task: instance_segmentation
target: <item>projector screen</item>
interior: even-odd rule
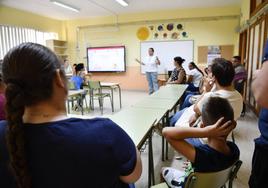
[[[93,47],[87,48],[87,62],[88,72],[125,72],[126,70],[125,55],[125,46],[107,46],[105,47]]]

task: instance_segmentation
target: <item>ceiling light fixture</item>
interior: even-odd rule
[[[53,0],[49,1],[56,5],[69,10],[76,12],[80,12],[80,9],[67,4],[59,1]]]
[[[128,5],[128,3],[124,0],[116,0],[116,2],[117,2],[124,7],[127,7]]]

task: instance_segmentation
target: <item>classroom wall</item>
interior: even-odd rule
[[[54,32],[58,33],[59,37],[59,39],[65,40],[66,38],[65,31],[64,22],[59,20],[53,19],[35,14],[29,12],[23,11],[16,9],[0,5],[0,24],[4,25],[8,25],[24,27],[31,28],[39,30],[46,32]]]
[[[70,20],[65,22],[70,60],[73,63],[86,63],[86,47],[93,46],[118,45],[126,45],[127,55],[127,73],[94,73],[91,79],[105,81],[120,82],[123,89],[142,90],[147,90],[147,84],[145,76],[140,73],[140,66],[133,60],[137,57],[140,58],[140,41],[136,38],[136,33],[139,27],[144,26],[149,26],[150,22],[154,22],[154,25],[158,23],[160,24],[166,19],[183,19],[182,23],[185,25],[185,29],[189,34],[188,40],[194,40],[195,45],[194,54],[194,60],[197,61],[197,47],[207,45],[235,45],[234,55],[238,50],[238,34],[235,30],[239,25],[239,19],[222,19],[206,21],[199,19],[216,16],[231,16],[240,14],[240,7],[226,7],[222,8],[185,9],[135,14],[118,15],[118,23],[123,25],[117,28],[115,27],[101,27],[105,29],[98,28],[98,26],[103,26],[116,23],[116,19],[112,16],[108,17],[101,17],[88,19],[74,20]],[[147,21],[149,24],[139,24],[138,21]],[[183,54],[178,53],[173,55],[179,55],[183,57]],[[79,28],[78,36],[76,32],[77,28]],[[89,25],[90,28],[81,28]],[[157,20],[162,20],[158,22]]]
[[[53,19],[8,7],[0,6],[0,24],[14,25],[19,26],[32,28],[48,32],[57,32],[60,39],[68,41],[68,46],[69,60],[73,63],[86,63],[86,46],[93,46],[118,45],[116,44],[126,45],[127,53],[127,73],[103,73],[93,74],[92,79],[105,81],[120,82],[123,89],[142,90],[147,90],[147,84],[145,76],[141,74],[139,65],[134,62],[135,58],[140,56],[140,42],[136,36],[136,32],[139,27],[151,25],[150,22],[154,22],[154,25],[163,23],[163,20],[172,19],[182,19],[181,23],[185,25],[185,29],[189,34],[188,40],[194,40],[195,44],[194,55],[194,60],[197,61],[197,47],[207,45],[234,45],[235,49],[234,53],[237,53],[238,34],[234,30],[239,24],[239,19],[224,19],[205,21],[207,17],[240,15],[240,7],[209,8],[197,9],[184,9],[163,11],[147,12],[136,14],[128,14],[117,16],[117,23],[125,25],[117,27],[105,27],[105,29],[96,28],[105,25],[115,24],[116,20],[115,16],[99,17],[86,19],[62,21]],[[147,21],[148,24],[136,24],[141,21]],[[79,34],[77,37],[76,29],[80,28]],[[90,26],[90,29],[81,28],[85,26]],[[184,55],[179,53],[175,55]],[[200,18],[204,18],[203,22]],[[91,31],[95,28],[95,32]]]
[[[241,5],[241,11],[240,9],[241,15],[240,24],[241,26],[245,24],[246,22],[250,17],[250,0],[242,0]]]

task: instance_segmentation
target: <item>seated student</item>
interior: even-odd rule
[[[241,63],[241,57],[239,56],[233,56],[232,61],[235,70],[235,74],[233,82],[235,90],[236,89],[242,96],[244,92],[244,85],[247,79],[247,72],[245,68]],[[245,110],[246,108],[244,102],[243,104],[243,109],[241,114],[242,116],[245,115]]]
[[[200,82],[199,87],[199,91],[195,92],[187,91],[185,93],[185,98],[182,102],[180,106],[180,110],[184,110],[182,109],[189,107],[193,104],[195,104],[198,99],[200,98],[201,94],[202,94],[211,88],[212,86],[211,84],[215,85],[214,84],[214,83],[210,81],[209,77],[208,76],[210,72],[211,74],[211,65],[210,65],[204,70],[205,72],[205,74]],[[215,88],[211,89],[212,90],[216,89]]]
[[[73,63],[72,70],[74,76],[75,74],[76,71],[75,70],[76,65],[77,66],[76,62],[74,65]]]
[[[200,83],[201,82],[204,75],[203,73],[197,66],[194,62],[190,62],[188,68],[189,66],[189,74],[187,82],[189,85],[187,89],[187,91],[193,92],[197,92],[199,91],[199,87]]]
[[[204,76],[202,80],[202,84],[200,85],[199,92],[187,92],[186,90],[185,94],[186,96],[184,100],[180,106],[180,110],[182,110],[188,107],[189,107],[197,102],[202,95],[203,94],[206,92],[213,91],[215,90],[215,87],[212,87],[215,85],[208,76]]]
[[[210,83],[208,88],[198,100],[195,104],[176,113],[171,119],[170,125],[173,126],[176,124],[176,126],[189,126],[193,125],[200,116],[204,102],[210,97],[214,96],[218,96],[224,98],[228,100],[232,106],[234,110],[234,119],[237,120],[240,116],[242,109],[243,101],[242,97],[239,92],[238,92],[233,88],[232,83],[234,76],[234,69],[231,62],[226,60],[222,58],[216,58],[213,62],[211,69],[212,72],[209,75]],[[212,91],[213,86],[216,88]]]
[[[234,129],[236,124],[234,121],[234,112],[228,100],[218,97],[211,97],[204,105],[202,109],[202,124],[201,128],[183,127],[169,127],[163,129],[163,134],[175,150],[185,156],[191,163],[186,172],[169,168],[163,168],[162,173],[164,179],[171,188],[176,188],[183,187],[186,179],[190,172],[215,172],[223,170],[234,164],[239,158],[239,150],[235,143],[226,141],[228,134]],[[208,144],[196,146],[189,144],[186,140],[188,138],[208,138]]]
[[[0,74],[0,120],[5,120],[5,110],[4,108],[6,99],[5,101],[5,91],[6,87],[3,81],[2,74]]]
[[[127,188],[132,183],[139,179],[142,169],[140,155],[128,134],[116,124],[108,119],[97,118],[89,119],[69,118],[66,112],[67,80],[60,62],[56,55],[50,50],[42,45],[31,43],[22,43],[8,52],[4,58],[3,67],[3,76],[6,87],[6,101],[7,121],[0,122],[0,173],[1,177],[0,188],[15,188],[14,179],[18,187],[23,188],[86,188],[84,187],[97,188],[111,187],[116,188]]]
[[[175,57],[174,60],[174,65],[175,67],[171,74],[171,75],[168,81],[167,80],[167,84],[185,84],[186,82],[186,73],[183,67],[182,66],[182,65],[185,60],[180,57]]]
[[[75,75],[72,76],[70,80],[73,82],[74,82],[75,88],[76,90],[83,89],[83,85],[85,81],[85,75],[84,70],[85,72],[84,64],[80,63],[79,64],[75,66]]]
[[[73,75],[73,69],[70,65],[67,59],[65,59],[64,62],[64,66],[65,74],[68,75]]]

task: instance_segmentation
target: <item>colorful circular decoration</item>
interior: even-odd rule
[[[182,30],[183,28],[182,24],[177,24],[177,28],[178,30]]]
[[[154,36],[155,39],[157,39],[159,35],[158,33],[155,33]]]
[[[159,25],[157,29],[159,30],[157,31],[163,31],[164,29],[162,25]]]
[[[167,29],[168,31],[172,31],[174,28],[174,24],[171,23],[167,25]]]
[[[149,36],[149,31],[147,27],[142,27],[140,28],[139,28],[136,34],[138,39],[142,41],[147,40]]]
[[[184,37],[188,37],[187,32],[183,31],[185,32],[182,32],[182,36]]]
[[[153,31],[154,30],[154,26],[149,26],[150,30]]]
[[[173,39],[177,39],[179,37],[179,33],[175,32],[173,34],[172,32],[171,38]]]
[[[163,34],[163,38],[165,38],[166,39],[168,35],[169,34],[165,33]]]

